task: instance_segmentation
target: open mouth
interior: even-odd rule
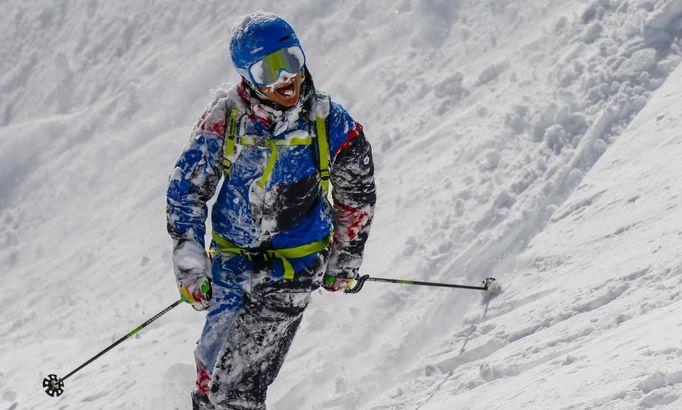
[[[288,98],[294,96],[295,92],[294,82],[293,81],[288,84],[284,84],[281,86],[276,88],[275,91],[280,95],[283,97]]]

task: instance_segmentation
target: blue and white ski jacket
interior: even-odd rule
[[[227,121],[231,108],[235,103],[239,110],[238,135],[261,140],[314,137],[314,112],[319,109],[311,92],[295,107],[282,112],[261,104],[243,82],[219,93],[195,126],[188,144],[180,156],[171,174],[167,197],[167,216],[168,230],[176,246],[185,241],[193,241],[205,248],[205,223],[208,211],[207,203],[213,196],[221,180],[223,181],[211,214],[214,233],[240,247],[254,252],[295,247],[323,240],[333,231],[333,239],[327,272],[342,277],[353,277],[360,267],[364,246],[368,236],[376,200],[371,149],[361,127],[340,104],[328,103],[327,125],[333,205],[325,198],[320,185],[317,145],[278,146],[274,168],[265,182],[261,180],[273,150],[268,146],[238,146],[228,175],[224,179],[224,144]],[[297,272],[305,268],[306,260],[291,262]],[[273,266],[273,272],[283,269]]]

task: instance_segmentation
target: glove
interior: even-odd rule
[[[192,241],[183,241],[176,244],[173,254],[173,264],[178,287],[183,301],[190,303],[195,310],[200,311],[207,309],[212,295],[211,282],[208,275],[210,263],[204,249],[198,244]]]
[[[358,276],[358,272],[345,272],[337,274],[329,273],[324,275],[322,287],[323,286],[327,291],[334,292],[341,290],[346,290],[351,287]]]
[[[202,311],[208,308],[212,293],[211,280],[205,277],[198,277],[186,280],[179,284],[179,288],[181,295],[183,301],[191,304],[194,309],[198,311]]]

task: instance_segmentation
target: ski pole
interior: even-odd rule
[[[181,298],[139,326],[134,329],[124,336],[103,350],[74,370],[69,373],[64,377],[60,378],[55,374],[51,374],[43,380],[43,386],[45,389],[46,394],[52,397],[59,396],[64,392],[64,381],[71,376],[106,353],[124,341],[138,333],[141,330],[183,302]]]
[[[410,280],[396,279],[390,279],[374,277],[370,277],[370,275],[364,275],[355,281],[357,282],[354,286],[347,289],[343,292],[350,294],[358,293],[363,287],[366,281],[367,281],[402,284],[405,285],[410,285],[427,286],[438,287],[455,288],[477,290],[488,291],[495,281],[495,278],[489,277],[484,280],[481,286],[476,286],[428,282]]]

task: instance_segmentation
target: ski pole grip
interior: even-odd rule
[[[356,280],[357,283],[352,287],[345,290],[344,289],[344,293],[349,294],[355,294],[359,292],[363,288],[364,284],[370,277],[369,275],[364,275],[362,276]]]

